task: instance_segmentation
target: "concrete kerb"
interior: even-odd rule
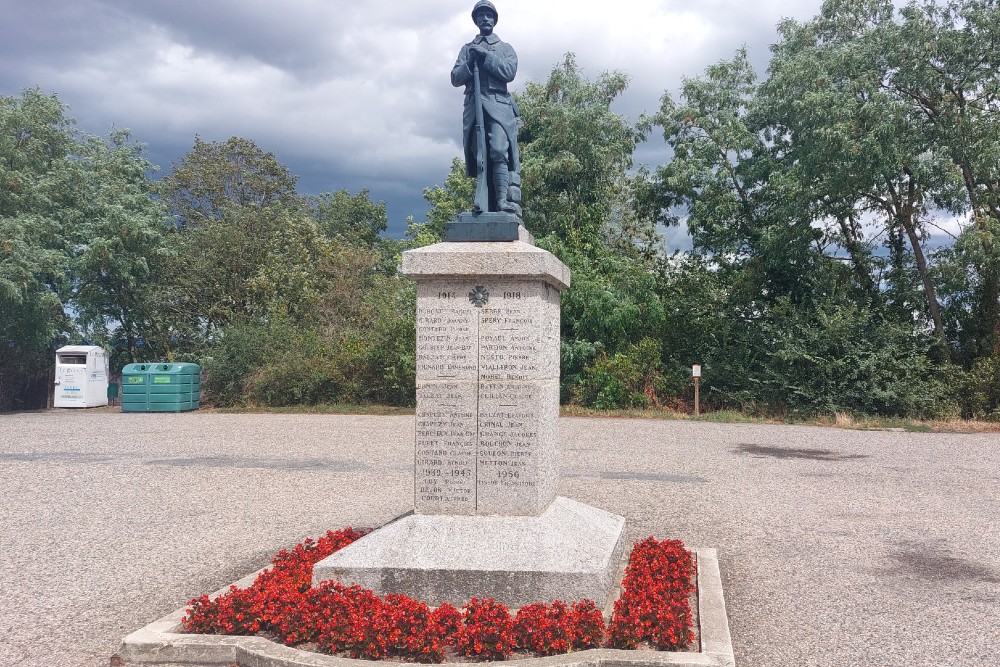
[[[298,650],[258,637],[227,636],[188,634],[178,632],[186,606],[130,634],[122,642],[118,655],[126,665],[154,665],[158,667],[238,665],[242,667],[371,667],[372,662],[338,657]],[[695,551],[698,568],[698,614],[701,643],[699,652],[632,651],[611,649],[593,649],[555,656],[504,661],[505,666],[518,667],[734,667],[735,663],[724,599],[716,549],[698,547]],[[235,582],[234,586],[247,587],[257,578],[260,570]],[[480,663],[448,663],[450,667],[483,667]],[[228,586],[211,594],[213,598],[228,591]]]

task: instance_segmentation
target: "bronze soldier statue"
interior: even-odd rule
[[[463,119],[463,140],[467,174],[477,178],[477,192],[474,212],[505,212],[520,216],[520,200],[519,153],[517,143],[517,118],[520,114],[515,101],[506,87],[516,77],[517,57],[513,48],[498,37],[493,30],[498,21],[498,12],[490,0],[479,0],[472,9],[472,17],[480,31],[473,41],[463,46],[451,74],[453,86],[466,86]]]

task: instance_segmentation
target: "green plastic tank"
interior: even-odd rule
[[[139,363],[126,365],[122,371],[122,412],[179,412],[193,410],[200,407],[200,368],[197,364],[185,363]]]

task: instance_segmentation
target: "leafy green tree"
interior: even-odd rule
[[[783,295],[800,304],[823,294],[832,285],[826,276],[837,268],[823,254],[822,235],[805,211],[795,205],[799,197],[800,184],[779,170],[759,114],[758,84],[746,50],[739,50],[732,59],[708,67],[704,77],[684,80],[679,101],[665,93],[655,122],[663,127],[664,139],[673,152],[673,159],[658,169],[655,176],[662,201],[676,209],[687,224],[697,251],[711,254],[722,271],[735,271],[732,284],[743,291],[744,302],[771,302]]]
[[[316,288],[307,284],[294,284],[287,274],[310,273],[310,266],[289,267],[288,262],[293,257],[308,264],[321,250],[301,246],[320,237],[308,228],[318,223],[301,221],[308,215],[295,191],[295,179],[272,153],[261,150],[250,140],[234,137],[225,142],[207,143],[197,137],[193,149],[160,181],[160,191],[177,223],[176,249],[180,260],[174,275],[174,327],[195,341],[210,339],[218,328],[236,322],[267,317],[269,305],[276,305],[283,313],[292,308],[290,297],[277,293],[280,286],[301,294]],[[268,267],[272,260],[285,266]]]
[[[539,238],[539,245],[553,252],[572,269],[574,285],[562,298],[562,400],[574,400],[602,407],[628,407],[657,398],[653,380],[660,378],[659,354],[649,355],[650,345],[661,332],[663,310],[655,292],[654,259],[663,246],[657,229],[661,210],[639,205],[646,182],[646,172],[631,173],[635,146],[645,138],[648,124],[644,118],[635,123],[612,111],[611,106],[627,87],[628,77],[620,72],[604,73],[595,80],[587,80],[572,54],[567,54],[542,83],[528,82],[518,100],[524,122],[519,135],[522,157],[525,225]],[[615,378],[615,390],[597,387],[607,378]]]
[[[25,382],[44,373],[50,363],[53,349],[71,333],[71,322],[64,309],[63,299],[68,288],[67,273],[72,248],[66,233],[78,216],[71,205],[83,179],[83,171],[73,157],[78,145],[73,122],[65,113],[66,109],[55,95],[46,95],[37,89],[27,89],[18,97],[0,97],[0,409],[8,409],[20,401],[19,390]]]
[[[263,209],[274,204],[295,205],[297,198],[295,189],[297,179],[277,159],[273,153],[264,151],[248,138],[232,137],[224,142],[206,142],[196,136],[194,146],[168,174],[163,177],[160,190],[181,228],[202,226],[210,221],[223,219],[227,211],[235,209]]]
[[[324,282],[324,290],[317,294],[318,301],[307,308],[308,318],[294,319],[276,311],[266,319],[235,321],[219,330],[205,360],[212,400],[223,405],[252,403],[272,405],[331,403],[375,403],[412,406],[415,398],[415,291],[411,282],[396,276],[387,276],[376,270],[378,254],[329,240],[328,254],[317,261],[316,273]]]
[[[566,54],[564,61],[554,68],[544,83],[528,82],[517,100],[522,112],[519,142],[521,148],[524,198],[524,216],[527,227],[537,236],[555,235],[574,249],[600,249],[609,240],[617,240],[624,234],[629,242],[655,244],[659,238],[654,229],[659,220],[638,220],[639,210],[629,195],[636,186],[630,173],[635,147],[646,135],[646,122],[633,123],[611,110],[611,104],[627,87],[628,77],[620,72],[604,73],[593,81],[586,79],[572,54]]]
[[[340,190],[334,193],[324,193],[318,196],[305,198],[310,215],[316,220],[322,233],[329,238],[351,246],[375,251],[379,255],[378,270],[385,275],[394,275],[400,262],[400,254],[406,244],[398,240],[382,236],[388,226],[385,202],[372,202],[368,189],[364,189],[353,196],[346,190]]]
[[[143,156],[143,147],[131,140],[127,131],[114,131],[107,140],[79,133],[58,98],[30,88],[18,98],[0,98],[0,180],[7,186],[0,189],[0,341],[0,368],[11,375],[26,378],[42,375],[51,366],[53,349],[60,343],[86,341],[112,346],[112,366],[116,368],[146,351],[163,351],[167,336],[157,331],[161,303],[153,296],[170,255],[163,207],[153,199],[149,175],[154,168]],[[14,400],[0,389],[0,408],[10,406]],[[140,340],[150,345],[140,352]]]
[[[889,136],[908,128],[913,119],[904,106],[878,97],[857,40],[864,26],[839,2],[824,7],[842,13],[818,18],[803,26],[786,21],[772,61],[770,78],[759,86],[745,51],[708,69],[704,78],[684,80],[679,103],[666,95],[657,118],[675,158],[656,172],[660,200],[679,209],[693,234],[696,255],[690,260],[664,264],[660,293],[666,308],[665,371],[669,385],[676,387],[680,372],[693,362],[703,362],[705,397],[719,405],[767,412],[811,414],[842,411],[884,414],[946,415],[953,409],[940,365],[928,356],[929,344],[910,308],[885,309],[883,277],[873,271],[879,264],[858,226],[866,211],[879,210],[888,217],[900,259],[906,224],[912,233],[930,206],[952,196],[942,159],[927,155],[924,146]],[[832,243],[850,252],[850,267],[842,264],[829,254]],[[888,375],[872,370],[882,362],[894,370]],[[894,280],[912,280],[901,272]]]
[[[573,285],[561,297],[561,398],[564,402],[575,400],[594,406],[600,394],[601,409],[615,407],[614,400],[621,399],[617,407],[633,407],[637,405],[636,394],[646,392],[647,385],[635,378],[636,369],[643,369],[642,379],[658,378],[660,373],[659,361],[649,369],[647,347],[639,347],[644,339],[656,340],[663,334],[664,308],[656,292],[656,278],[648,267],[628,256],[614,251],[596,252],[575,251],[554,235],[538,241],[538,245],[552,252],[570,267]],[[616,375],[632,389],[602,394],[594,388],[596,365],[600,367],[599,373]],[[653,384],[649,384],[648,399],[656,401]],[[588,376],[587,388],[582,384]]]
[[[168,271],[176,262],[175,250],[171,243],[165,206],[154,197],[149,174],[156,169],[143,155],[144,145],[132,141],[127,129],[112,132],[108,141],[92,137],[83,144],[81,158],[89,176],[78,207],[84,212],[74,230],[75,250],[71,265],[72,286],[69,303],[76,314],[77,323],[87,339],[112,348],[111,365],[114,370],[129,362],[151,359],[170,359],[172,355],[171,331],[164,325],[163,311],[170,303],[161,292],[168,281]]]
[[[997,112],[1000,101],[1000,7],[990,0],[952,0],[944,2],[912,2],[901,10],[902,17],[886,46],[887,73],[885,87],[908,102],[921,119],[923,136],[948,156],[961,178],[977,239],[983,250],[982,263],[977,265],[977,302],[974,326],[982,333],[976,345],[982,357],[1000,353],[1000,253],[996,240],[1000,231],[1000,117]]]
[[[317,221],[322,232],[328,237],[338,239],[346,243],[368,247],[375,247],[380,240],[380,236],[387,228],[386,206],[384,202],[372,202],[369,196],[369,190],[365,189],[353,196],[346,190],[342,189],[334,193],[324,193],[316,197],[307,198],[311,215]]]
[[[468,177],[463,159],[456,156],[452,161],[451,169],[443,185],[423,189],[423,197],[431,206],[424,221],[418,223],[412,217],[408,218],[408,227],[406,235],[411,241],[412,247],[420,247],[439,242],[444,238],[444,225],[454,219],[458,213],[471,210],[475,192],[475,179]]]
[[[385,203],[371,201],[367,189],[353,196],[345,190],[310,198],[300,197],[294,192],[294,179],[272,154],[261,151],[250,140],[232,138],[224,144],[207,144],[197,139],[194,149],[163,179],[161,192],[179,222],[174,244],[179,259],[170,287],[174,331],[193,332],[188,350],[202,360],[208,377],[206,388],[211,400],[219,404],[277,404],[382,401],[405,405],[413,402],[415,358],[413,328],[414,296],[412,286],[398,278],[389,263],[398,253],[397,244],[380,237],[387,225]]]
[[[774,50],[769,77],[761,92],[763,112],[774,125],[780,157],[795,179],[804,184],[802,205],[817,220],[835,222],[833,239],[849,253],[858,281],[872,299],[901,296],[888,304],[907,316],[912,307],[907,283],[918,280],[923,292],[924,309],[942,347],[947,343],[936,289],[924,247],[933,213],[942,208],[957,211],[962,203],[960,184],[944,151],[921,132],[924,121],[907,100],[885,85],[890,73],[890,54],[897,49],[901,35],[892,19],[892,3],[880,0],[825,3],[819,16],[802,24],[787,19],[779,27],[780,39]],[[862,235],[861,220],[874,221],[893,256],[892,290],[876,291],[871,242]],[[895,241],[904,235],[909,249]],[[906,269],[911,256],[914,275]]]

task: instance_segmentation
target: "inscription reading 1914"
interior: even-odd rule
[[[537,300],[521,289],[493,289],[493,301],[489,301],[490,290],[480,285],[469,291],[469,300],[458,298],[462,291],[447,289],[433,290],[422,299],[418,311],[418,399],[416,453],[416,506],[452,513],[478,513],[501,510],[518,489],[532,489],[538,485],[537,441],[540,418],[539,359],[540,346],[536,324]],[[472,295],[486,296],[478,304]]]

